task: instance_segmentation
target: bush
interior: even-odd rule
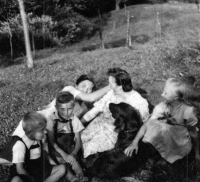
[[[55,21],[57,21],[58,22],[54,29],[58,34],[58,36],[62,41],[62,43],[67,44],[75,42],[79,42],[81,40],[85,37],[87,37],[91,36],[94,30],[95,25],[86,18],[79,14],[75,12],[70,8],[65,6],[66,7],[61,8],[58,14],[54,17]]]

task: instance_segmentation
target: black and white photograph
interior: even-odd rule
[[[0,182],[200,182],[200,0],[0,0]]]

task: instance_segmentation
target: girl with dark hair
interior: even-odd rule
[[[105,96],[95,103],[93,108],[82,117],[82,123],[86,123],[93,120],[82,132],[81,136],[83,147],[84,156],[85,158],[92,154],[94,154],[98,152],[102,152],[114,148],[117,138],[117,134],[114,130],[114,120],[109,109],[109,103],[117,103],[124,102],[132,106],[139,111],[142,117],[143,121],[146,121],[149,115],[148,104],[147,100],[142,97],[139,93],[132,89],[132,85],[130,75],[126,71],[119,68],[113,68],[109,69],[107,74],[109,79],[109,84],[111,89]]]

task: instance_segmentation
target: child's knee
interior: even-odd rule
[[[18,176],[16,176],[12,178],[11,182],[23,182],[23,180]]]
[[[62,165],[59,165],[59,170],[58,168],[60,175],[64,175],[65,174],[67,170],[65,165],[64,164],[60,164]]]
[[[75,170],[80,170],[81,168],[78,162],[77,161],[72,165],[72,169]]]

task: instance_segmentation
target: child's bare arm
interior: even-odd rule
[[[77,99],[88,102],[94,102],[98,100],[107,93],[110,89],[110,88],[111,87],[107,86],[94,92],[88,94],[86,93],[81,93],[75,98]]]
[[[124,152],[127,156],[132,156],[133,151],[135,150],[136,155],[138,151],[138,144],[140,140],[144,135],[146,131],[146,126],[147,128],[146,124],[143,124],[139,131],[138,132],[135,138],[131,144],[130,143],[129,147],[126,148]]]
[[[24,167],[24,163],[17,163],[16,165],[16,169],[19,174],[28,175],[28,174],[25,168]]]
[[[71,155],[75,155],[76,156],[81,147],[81,141],[80,132],[76,133],[75,134],[75,142],[76,144],[74,149],[72,153],[71,154]]]
[[[196,127],[197,126],[189,126],[188,129],[191,137],[195,152],[195,156],[196,160],[200,161],[199,146],[198,133]]]
[[[95,118],[100,112],[100,110],[96,107],[94,107],[89,111],[81,118],[81,122],[84,124],[85,124]]]

